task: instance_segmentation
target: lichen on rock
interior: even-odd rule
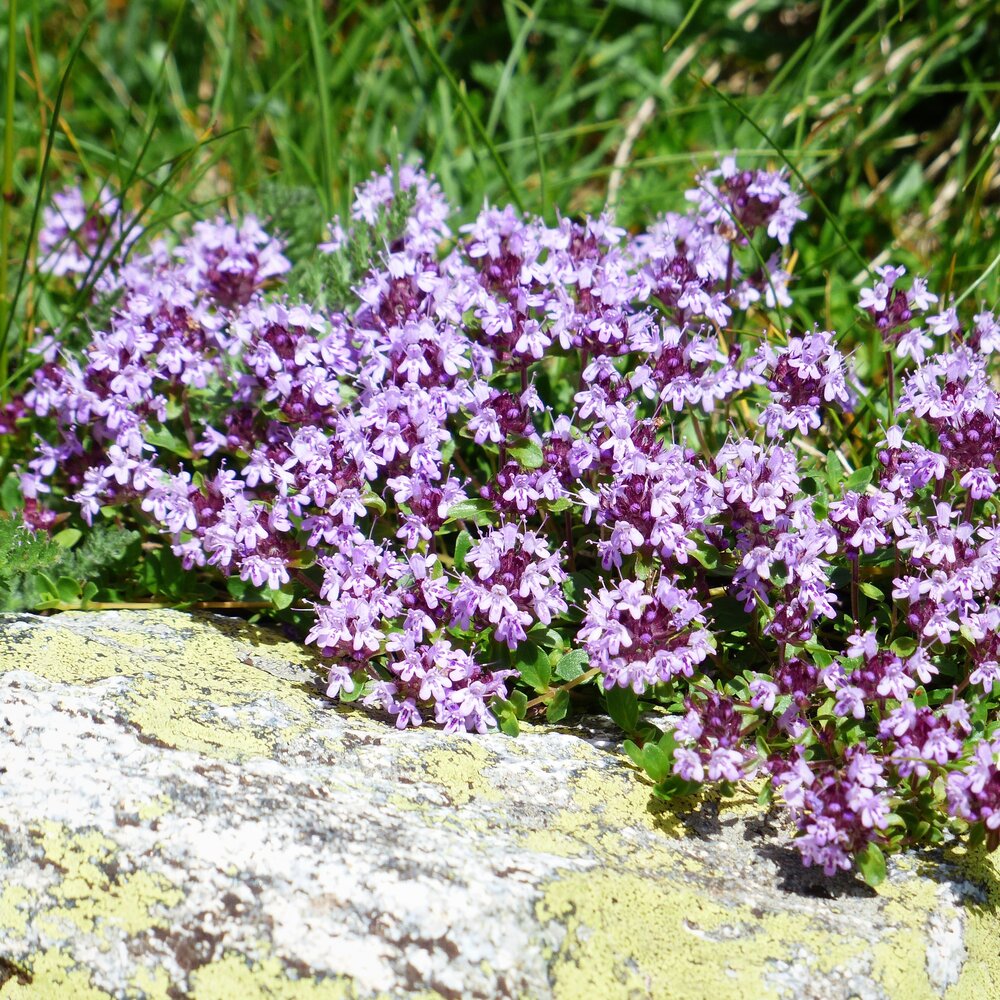
[[[319,666],[304,649],[264,629],[210,616],[159,611],[0,618],[0,997],[365,997],[398,995],[464,997],[657,997],[978,998],[1000,995],[996,874],[989,859],[918,855],[891,861],[888,880],[876,892],[847,876],[833,881],[802,868],[786,837],[748,796],[673,813],[651,799],[649,788],[617,749],[592,734],[530,730],[519,737],[447,735],[427,728],[400,732],[355,710],[333,706],[321,695]]]

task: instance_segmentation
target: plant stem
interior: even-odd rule
[[[851,563],[851,580],[850,591],[852,614],[854,620],[857,627],[860,628],[859,594],[860,575],[859,554],[849,555]]]
[[[17,0],[8,0],[7,72],[6,76],[3,163],[3,172],[0,213],[0,338],[0,402],[8,399],[8,315],[11,307],[9,281],[11,207],[15,196],[13,183],[14,135],[14,94],[16,82],[16,52]]]
[[[895,371],[891,351],[885,351],[886,381],[888,401],[889,415],[890,420],[894,422],[895,416]]]
[[[600,671],[598,667],[593,667],[578,676],[557,689],[551,689],[545,693],[529,701],[525,706],[526,710],[533,707],[543,704],[548,700],[559,690],[568,690],[588,681],[597,675]]]

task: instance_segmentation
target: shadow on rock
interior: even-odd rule
[[[821,868],[804,866],[800,854],[793,846],[770,843],[758,843],[755,847],[756,853],[777,867],[778,887],[784,891],[808,898],[830,899],[855,898],[873,898],[877,896],[876,891],[865,883],[860,876],[853,872],[838,872],[832,876],[826,876]]]

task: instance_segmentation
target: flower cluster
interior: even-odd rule
[[[651,768],[661,794],[697,783],[765,778],[798,827],[803,860],[831,872],[964,824],[993,838],[1000,820],[992,693],[1000,674],[998,398],[991,372],[1000,322],[985,309],[967,321],[899,267],[878,268],[859,298],[860,321],[874,331],[876,386],[860,385],[851,355],[865,344],[811,324],[777,328],[768,311],[793,305],[782,253],[804,211],[782,172],[741,169],[729,158],[688,191],[689,206],[629,235],[606,216],[549,222],[490,204],[461,224],[433,179],[409,165],[386,170],[360,186],[348,221],[333,220],[317,259],[346,259],[389,218],[400,218],[344,301],[331,306],[292,294],[284,244],[256,219],[200,221],[175,245],[155,243],[108,268],[95,293],[116,292],[110,319],[79,354],[43,338],[31,387],[7,408],[5,433],[27,412],[41,435],[21,471],[27,521],[44,532],[64,510],[127,521],[168,546],[191,574],[218,579],[307,619],[308,640],[329,660],[328,695],[362,700],[406,727],[432,721],[452,730],[515,729],[533,709],[560,719],[574,694],[598,696],[631,733],[637,762],[654,735],[638,708],[684,705],[670,726],[668,765]],[[68,281],[90,266],[103,230],[122,214],[64,193],[47,217],[42,249],[49,271]]]

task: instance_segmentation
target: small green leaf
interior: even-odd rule
[[[461,571],[465,571],[466,567],[466,557],[473,544],[472,538],[468,531],[464,529],[459,534],[455,542],[454,557],[455,568]]]
[[[514,665],[519,670],[522,680],[538,692],[543,692],[547,690],[551,679],[551,670],[548,658],[544,651],[532,642],[525,641],[518,646]]]
[[[376,511],[378,515],[385,515],[387,507],[384,500],[373,492],[367,492],[362,495],[361,500],[363,504],[366,508],[370,508]]]
[[[861,582],[859,586],[862,593],[873,600],[880,601],[884,601],[884,594],[879,588],[868,582]]]
[[[863,492],[871,482],[874,470],[873,466],[866,466],[857,470],[849,476],[844,482],[844,488],[848,491]]]
[[[827,454],[825,472],[828,485],[832,491],[835,491],[843,476],[843,470],[835,449],[830,449]]]
[[[804,647],[810,652],[816,665],[822,669],[833,663],[834,659],[833,655],[824,646],[814,643],[806,643]]]
[[[531,470],[540,468],[544,462],[544,456],[538,444],[526,438],[519,438],[507,448],[508,454],[519,462],[525,468]]]
[[[911,637],[904,636],[895,639],[889,648],[892,652],[901,657],[906,657],[912,655],[915,651],[917,647],[917,643],[915,639]]]
[[[55,581],[44,572],[38,572],[36,578],[39,582],[40,597],[45,601],[59,601],[58,587]]]
[[[623,747],[626,753],[637,767],[643,768],[643,751],[631,740],[624,740]]]
[[[79,541],[82,536],[82,532],[78,529],[74,528],[66,528],[52,536],[52,541],[62,549],[70,549]]]
[[[614,721],[626,732],[634,732],[638,721],[638,699],[634,692],[628,688],[613,687],[605,693],[606,702],[609,714]]]
[[[641,552],[636,552],[634,562],[634,575],[636,579],[644,582],[649,579],[652,572],[652,564],[643,559]]]
[[[270,600],[274,607],[278,610],[284,610],[291,606],[295,596],[291,593],[280,590],[272,590],[268,588],[265,591],[266,598]]]
[[[517,719],[522,719],[525,717],[528,701],[527,695],[523,691],[515,690],[510,694],[509,702]]]
[[[343,689],[337,698],[340,702],[349,703],[355,702],[367,694],[371,687],[368,675],[363,669],[352,673],[352,679],[354,683],[353,690],[349,692]]]
[[[496,512],[491,502],[483,499],[460,500],[449,509],[446,523],[457,521],[468,521],[480,525],[490,524],[496,517]]]
[[[648,743],[642,749],[642,767],[653,781],[659,783],[668,778],[672,773],[672,760],[656,744]]]
[[[11,512],[24,508],[24,498],[21,490],[19,474],[12,472],[6,477],[0,490],[0,504],[4,511]]]
[[[885,880],[887,871],[885,857],[879,846],[873,842],[869,842],[863,850],[857,853],[856,860],[859,869],[866,882],[872,887],[876,887]]]
[[[518,720],[511,712],[501,713],[499,720],[499,729],[506,735],[512,737],[516,737],[520,734],[520,729]]]
[[[568,712],[570,702],[569,693],[566,689],[560,689],[548,704],[546,711],[546,718],[549,723],[555,723],[560,721],[565,718]]]
[[[589,661],[588,654],[583,649],[576,649],[569,652],[560,658],[555,668],[555,675],[565,681],[570,681],[581,675]]]
[[[718,565],[718,550],[710,545],[704,548],[698,547],[693,554],[694,558],[706,569],[715,569]]]
[[[164,449],[184,458],[189,459],[193,458],[193,454],[188,443],[163,425],[158,427],[151,427],[146,430],[143,436],[146,442],[153,445],[158,449]]]
[[[60,576],[56,582],[57,594],[61,601],[65,603],[76,603],[80,596],[80,586],[79,582],[68,576]]]
[[[687,781],[676,775],[671,775],[655,787],[654,795],[662,800],[667,801],[695,793],[701,787],[696,783]]]
[[[552,513],[560,513],[572,507],[573,505],[569,499],[563,497],[554,501],[548,502],[544,502],[545,508]]]

